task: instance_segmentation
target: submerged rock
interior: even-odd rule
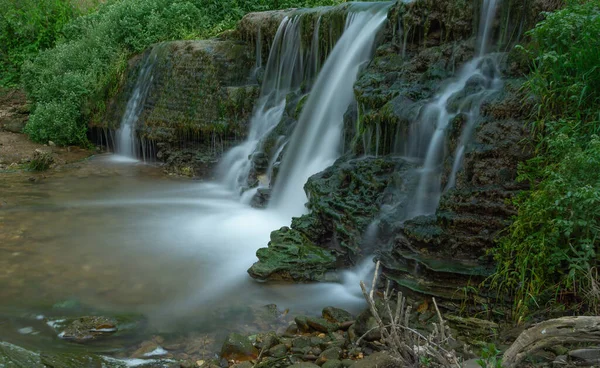
[[[45,322],[57,332],[59,337],[66,340],[71,340],[79,343],[83,343],[101,338],[113,336],[115,337],[127,335],[141,328],[145,323],[145,318],[140,315],[119,315],[114,317],[102,316],[86,316],[75,318],[50,318]]]
[[[258,355],[258,351],[253,345],[251,340],[246,336],[235,333],[231,333],[226,339],[222,347],[221,353],[221,357],[229,361],[231,360],[244,361],[255,359]]]
[[[71,340],[78,342],[84,342],[88,340],[92,340],[98,337],[110,335],[118,331],[117,322],[115,319],[107,317],[98,317],[89,316],[85,317],[82,317],[75,320],[66,326],[59,336],[64,339]]]

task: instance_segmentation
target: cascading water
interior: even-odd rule
[[[281,23],[276,34],[266,67],[260,96],[254,111],[250,124],[251,129],[245,142],[229,151],[223,159],[219,170],[227,187],[232,190],[238,190],[244,188],[251,166],[250,155],[257,150],[260,143],[280,122],[284,112],[287,94],[298,88],[304,76],[302,59],[303,57],[300,46],[300,16],[291,18],[286,17]]]
[[[446,188],[452,187],[461,164],[465,147],[477,123],[480,106],[486,96],[500,89],[502,85],[494,57],[487,54],[488,42],[497,6],[498,0],[484,0],[481,14],[478,39],[478,56],[467,63],[461,70],[456,80],[448,84],[437,96],[432,102],[425,106],[421,112],[418,124],[413,131],[412,141],[418,143],[411,146],[411,155],[419,157],[421,152],[425,152],[424,161],[414,202],[411,206],[409,217],[434,213],[437,208],[442,192],[442,166],[444,162],[446,135],[451,122],[460,115],[465,122],[454,158],[453,167]],[[417,142],[428,142],[425,150],[423,145]]]
[[[127,158],[136,159],[138,150],[137,140],[135,136],[135,128],[138,120],[141,113],[153,79],[152,73],[157,59],[157,47],[154,47],[150,53],[145,58],[139,71],[135,86],[126,106],[125,112],[120,123],[120,128],[116,131],[117,138],[116,153]]]
[[[321,171],[333,163],[339,155],[339,146],[342,133],[343,117],[349,106],[354,101],[353,86],[356,80],[360,66],[370,59],[376,35],[386,20],[389,3],[373,4],[366,10],[351,13],[348,16],[344,33],[335,46],[322,69],[302,112],[297,126],[287,147],[272,197],[271,207],[289,216],[297,216],[303,213],[306,199],[303,189],[304,184],[310,176]]]

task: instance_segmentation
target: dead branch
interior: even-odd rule
[[[577,317],[564,317],[543,322],[529,329],[524,331],[504,354],[502,366],[506,368],[517,367],[520,362],[528,355],[542,349],[556,345],[562,345],[572,343],[580,343],[584,342],[593,343],[600,343],[600,316],[581,316]]]

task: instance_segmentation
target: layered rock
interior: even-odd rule
[[[174,167],[185,168],[196,174],[205,173],[224,151],[245,137],[253,107],[260,87],[250,77],[254,61],[252,47],[246,43],[233,39],[213,39],[200,41],[178,41],[159,44],[139,57],[131,61],[126,84],[108,108],[106,122],[94,125],[114,131],[118,128],[128,100],[133,93],[140,69],[147,57],[156,57],[152,64],[150,85],[143,99],[143,106],[135,126],[136,137],[142,142],[143,156],[153,156]]]
[[[259,260],[249,271],[250,275],[258,279],[308,281],[324,280],[327,272],[337,268],[351,265],[358,259],[369,254],[373,249],[362,244],[362,236],[371,222],[377,215],[382,205],[397,201],[403,202],[416,184],[415,165],[397,157],[341,158],[333,166],[310,178],[305,186],[305,190],[309,199],[307,206],[311,212],[293,220],[291,227],[272,232],[269,247],[260,249],[257,253]]]

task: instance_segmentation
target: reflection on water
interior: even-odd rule
[[[113,311],[141,312],[149,318],[150,325],[157,331],[222,329],[229,324],[232,329],[244,322],[231,316],[242,306],[276,304],[282,309],[289,308],[294,312],[315,312],[327,304],[357,310],[362,304],[358,282],[361,277],[367,278],[370,265],[363,269],[361,274],[349,273],[342,278],[348,282],[339,284],[287,285],[258,284],[249,278],[246,271],[256,260],[255,253],[258,248],[266,246],[271,231],[288,224],[291,220],[272,211],[256,210],[238,202],[235,196],[219,185],[165,177],[158,168],[134,162],[116,162],[108,156],[101,156],[37,180],[29,174],[0,173],[0,312],[8,308],[39,313],[56,302],[74,300],[97,309]],[[6,335],[7,324],[0,324],[0,339]]]

